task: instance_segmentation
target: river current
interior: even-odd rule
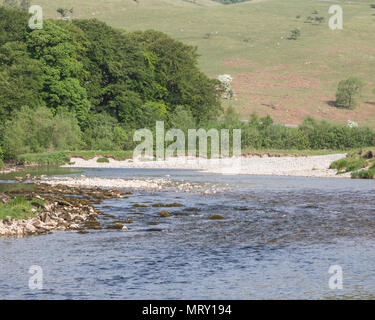
[[[373,180],[358,180],[331,178],[314,178],[208,174],[203,172],[183,170],[107,169],[83,169],[83,172],[69,174],[74,177],[83,174],[88,177],[154,179],[164,178],[171,180],[171,187],[157,191],[135,190],[128,198],[106,200],[97,208],[117,219],[131,218],[135,223],[128,224],[128,231],[104,229],[91,231],[88,235],[71,232],[56,232],[47,235],[24,238],[0,240],[0,299],[354,299],[375,298],[375,185]],[[43,290],[29,289],[29,268],[35,264],[43,269]],[[343,289],[332,289],[329,285],[331,274],[327,271],[334,265],[342,267]],[[160,217],[157,213],[164,209],[153,207],[153,203],[178,203],[183,206],[167,208],[172,217]],[[202,187],[188,193],[178,186],[188,183]],[[221,215],[226,219],[210,220],[211,215]],[[145,208],[134,209],[134,203],[145,204]]]

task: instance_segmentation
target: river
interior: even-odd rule
[[[185,170],[109,169],[83,169],[83,172],[72,172],[69,176],[84,175],[88,177],[153,179],[166,178],[173,182],[167,189],[156,191],[137,190],[127,198],[106,200],[98,208],[118,219],[131,218],[135,222],[127,225],[130,230],[90,230],[89,235],[72,232],[56,232],[42,236],[0,240],[0,298],[5,299],[354,299],[375,298],[375,185],[373,180],[234,175],[221,175]],[[43,271],[43,290],[29,289],[29,267],[39,265]],[[331,265],[339,265],[343,272],[343,290],[331,289],[328,284],[331,276],[328,272]],[[151,203],[181,203],[181,207],[166,208],[173,217],[158,217],[161,208],[151,207]],[[187,193],[177,186],[188,182],[202,187]],[[223,216],[224,220],[210,220],[209,217],[216,214]],[[134,212],[134,203],[147,205]]]

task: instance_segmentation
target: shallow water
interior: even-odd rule
[[[22,167],[22,171],[14,171],[3,174],[0,174],[0,181],[3,180],[3,181],[15,179],[15,177],[19,177],[23,178],[27,175],[36,176],[44,175],[48,176],[61,175],[72,174],[82,172],[82,170],[74,168],[69,168],[53,166],[31,166],[27,167]]]
[[[0,297],[4,299],[197,299],[289,299],[293,298],[328,299],[346,298],[350,299],[375,298],[375,183],[371,180],[288,177],[228,176],[181,170],[89,169],[82,173],[88,176],[110,178],[168,178],[173,182],[168,190],[155,192],[136,191],[126,199],[105,200],[99,207],[103,212],[113,215],[113,219],[131,218],[135,223],[127,225],[130,231],[106,230],[90,231],[90,234],[78,234],[74,232],[56,232],[49,235],[17,239],[0,240]],[[29,268],[32,264],[42,266],[44,278],[43,290],[31,291],[28,286]],[[330,275],[327,271],[331,265],[340,265],[343,270],[343,290],[330,290],[328,283]],[[169,203],[180,202],[183,207],[165,208],[174,216],[167,218],[158,217],[158,212],[166,209],[153,207],[150,203]],[[201,186],[196,192],[181,192],[177,186],[187,182]],[[214,221],[208,219],[212,214],[220,214],[227,219]],[[137,208],[138,212],[132,212],[134,203],[145,203],[147,208]],[[213,194],[204,194],[204,188],[218,191]],[[106,217],[102,217],[102,225],[108,224]]]

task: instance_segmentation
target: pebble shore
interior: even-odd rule
[[[143,168],[166,169],[183,169],[200,170],[211,173],[232,174],[266,175],[283,176],[323,177],[350,178],[350,174],[343,174],[337,175],[337,171],[333,169],[329,169],[330,164],[335,161],[346,157],[346,154],[330,154],[332,155],[310,156],[271,156],[267,155],[251,156],[244,156],[239,158],[221,159],[208,159],[170,158],[164,161],[142,161],[138,159],[121,161],[110,159],[108,163],[98,163],[96,158],[85,160],[81,158],[72,158],[70,164],[63,167],[90,168]]]

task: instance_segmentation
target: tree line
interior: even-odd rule
[[[175,40],[163,33],[154,30],[131,32],[113,28],[95,19],[59,20],[44,20],[43,30],[31,30],[28,26],[29,14],[24,10],[0,7],[0,159],[16,159],[19,154],[71,150],[100,150],[107,151],[130,150],[134,148],[133,135],[136,129],[143,128],[155,129],[155,121],[164,121],[166,128],[178,128],[185,132],[192,128],[242,129],[242,148],[311,149],[344,149],[375,145],[375,132],[368,127],[350,127],[344,124],[336,124],[307,118],[299,128],[291,128],[276,124],[269,116],[261,118],[254,114],[246,124],[231,107],[222,115],[221,101],[222,87],[219,81],[209,78],[199,70],[197,63],[197,48]],[[349,87],[354,94],[357,87],[350,81],[341,84],[345,93]],[[356,101],[351,96],[343,94],[342,100]]]
[[[43,30],[31,30],[28,26],[29,15],[26,11],[0,6],[0,143],[6,158],[11,158],[20,152],[28,151],[32,152],[60,148],[126,148],[131,132],[138,128],[154,125],[156,120],[162,120],[169,124],[177,108],[183,113],[190,113],[195,123],[207,120],[218,115],[221,109],[220,101],[219,82],[209,78],[198,69],[197,62],[197,48],[175,40],[163,33],[152,30],[141,32],[129,32],[111,27],[95,19],[66,21],[60,20],[44,20]],[[67,131],[75,137],[65,137]],[[58,135],[59,130],[63,136]]]

